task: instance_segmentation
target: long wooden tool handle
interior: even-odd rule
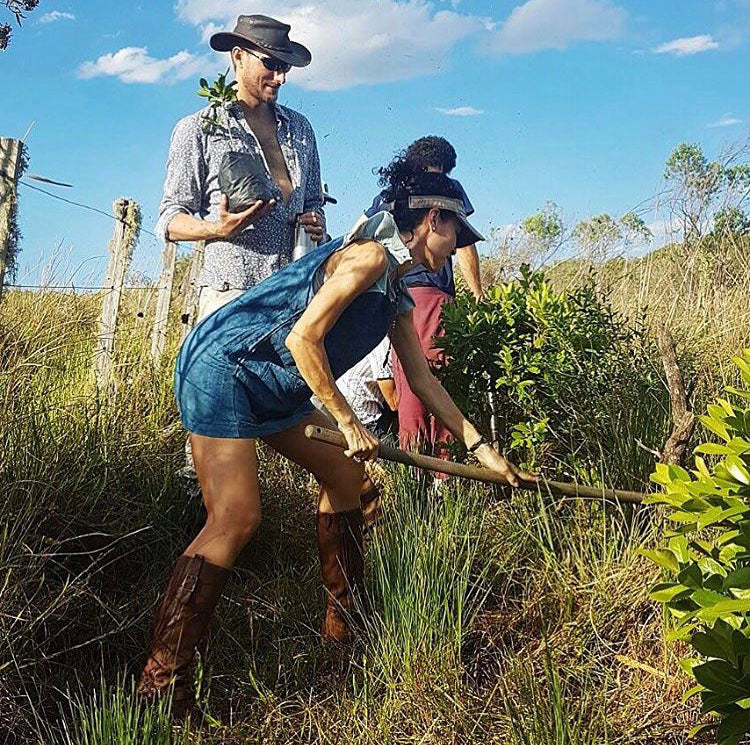
[[[428,456],[401,450],[381,443],[379,451],[379,458],[436,472],[463,477],[486,483],[508,485],[499,473],[486,468],[456,463]],[[539,483],[521,481],[520,488],[532,490],[546,489],[555,494],[566,496],[599,499],[608,499],[621,502],[641,503],[646,495],[640,492],[589,487],[572,483],[560,482],[541,479]],[[342,448],[347,448],[346,438],[339,432],[309,424],[305,429],[305,434],[308,438]]]

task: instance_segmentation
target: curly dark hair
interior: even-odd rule
[[[411,143],[403,153],[403,157],[413,162],[424,171],[433,166],[439,168],[446,176],[452,171],[456,164],[456,151],[449,141],[440,136],[430,135],[418,139]]]
[[[410,209],[408,205],[408,196],[435,195],[461,200],[463,196],[461,192],[447,176],[441,173],[426,171],[414,160],[401,155],[393,159],[389,165],[378,169],[379,183],[384,188],[381,194],[384,201],[395,203],[391,211],[399,230],[413,230],[421,221],[429,209]],[[452,213],[441,210],[441,218],[448,218]]]

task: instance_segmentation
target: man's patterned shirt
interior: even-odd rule
[[[303,212],[316,211],[323,215],[323,203],[319,157],[312,127],[304,115],[276,103],[275,108],[278,123],[277,138],[287,166],[293,190],[286,205],[280,188],[272,181],[277,202],[273,210],[230,238],[207,240],[199,284],[219,289],[243,289],[256,284],[287,264],[291,260],[296,216]],[[171,138],[164,189],[156,231],[166,241],[169,221],[180,212],[209,220],[217,220],[221,196],[218,177],[222,157],[227,151],[258,152],[265,161],[260,144],[250,128],[238,102],[226,105],[224,121],[228,123],[228,131],[204,132],[202,117],[210,111],[206,108],[182,119],[176,125]]]

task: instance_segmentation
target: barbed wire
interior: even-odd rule
[[[68,199],[31,184],[24,180],[20,180],[19,183],[24,186],[31,189],[42,193],[55,199],[74,206],[89,210],[120,222],[124,222],[124,220],[109,212],[94,206]],[[161,241],[160,236],[141,226],[140,231],[148,234]]]
[[[122,218],[105,209],[82,202],[76,201],[59,195],[21,179],[17,182],[27,188],[69,205],[90,211],[121,223],[125,222]],[[95,285],[91,284],[77,285],[73,282],[66,284],[55,284],[41,283],[35,284],[13,283],[5,283],[6,288],[27,289],[69,290],[75,292],[79,291],[114,290],[114,286]],[[124,286],[123,290],[143,290],[158,289],[160,286],[157,279],[153,284],[146,285]],[[140,234],[145,233],[162,246],[165,240],[152,231],[140,226]],[[144,272],[140,266],[131,266],[131,273],[149,276],[152,270],[159,271],[156,267],[151,266]],[[144,262],[142,257],[140,263]],[[136,261],[136,265],[140,262]]]

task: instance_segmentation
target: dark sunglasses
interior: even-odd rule
[[[291,70],[292,66],[291,64],[273,57],[263,57],[251,50],[243,47],[244,51],[245,51],[259,59],[267,70],[280,73],[287,73]]]

